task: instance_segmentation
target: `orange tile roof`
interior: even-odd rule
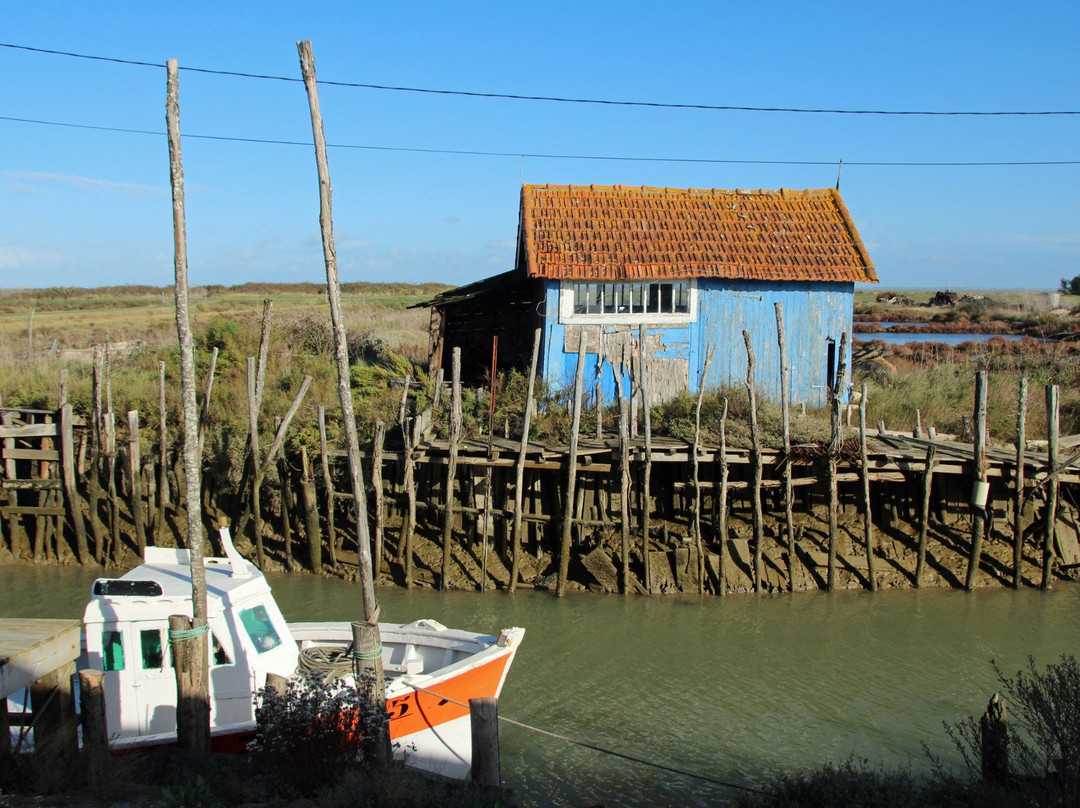
[[[708,277],[787,281],[843,281],[878,282],[875,270],[839,193],[832,189],[792,190],[713,190],[610,186],[525,185],[522,189],[521,227],[528,276],[558,279],[640,279]]]

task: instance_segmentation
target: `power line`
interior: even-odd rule
[[[318,85],[397,92],[491,99],[643,108],[738,112],[880,116],[989,117],[1079,116],[1080,110],[908,110],[770,107],[598,99],[456,90],[338,81],[319,79]],[[112,57],[106,57],[0,42],[0,47],[37,53],[128,65],[164,69],[163,64]],[[194,67],[179,67],[184,71],[204,74],[298,83],[302,82],[302,78]]]
[[[836,166],[838,160],[779,160],[655,157],[491,151],[385,146],[365,144],[327,143],[328,148],[356,150],[466,156],[591,161],[751,165],[807,166]],[[1080,165],[1080,160],[1043,160],[1039,161],[844,161],[845,166],[870,167],[1047,167]],[[96,131],[164,137],[166,133],[162,131],[80,124],[0,115],[0,120],[21,123]],[[309,147],[313,144],[308,141],[185,133],[182,138],[212,141]]]

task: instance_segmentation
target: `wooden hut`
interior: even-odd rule
[[[715,351],[704,385],[714,387],[738,382],[746,375],[742,331],[749,331],[765,393],[779,395],[779,366],[774,303],[782,302],[791,361],[791,398],[815,406],[825,403],[825,390],[836,371],[841,334],[851,329],[855,282],[877,282],[875,269],[837,190],[712,190],[627,187],[523,185],[515,270],[442,294],[431,301],[432,369],[447,364],[453,347],[462,348],[464,376],[480,379],[491,365],[492,337],[498,335],[500,368],[527,363],[531,332],[543,327],[542,375],[550,385],[570,385],[580,342],[585,339],[590,383],[600,374],[605,397],[614,396],[616,372],[624,375],[629,390],[641,338],[653,401],[696,390],[707,353]]]

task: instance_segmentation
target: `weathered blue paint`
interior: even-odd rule
[[[689,390],[696,393],[707,353],[711,347],[714,353],[705,382],[706,389],[735,384],[740,386],[746,378],[746,352],[742,331],[749,331],[756,362],[755,369],[757,387],[764,395],[777,399],[780,393],[779,358],[774,303],[782,302],[790,370],[790,393],[793,403],[805,402],[810,407],[826,404],[825,384],[828,372],[828,342],[833,339],[837,351],[843,333],[851,331],[854,294],[853,283],[776,282],[700,279],[697,283],[697,315],[695,321],[684,326],[668,325],[647,328],[650,336],[659,336],[661,348],[656,357],[680,359],[687,362]],[[541,374],[550,386],[567,387],[573,384],[578,353],[565,349],[566,328],[559,320],[559,284],[555,281],[545,282],[545,320]],[[613,371],[606,362],[601,380],[605,400],[612,400],[616,390]],[[595,382],[596,353],[587,354],[585,372],[586,389],[591,391]],[[844,381],[845,387],[850,381],[850,369]],[[846,365],[850,368],[850,343]]]

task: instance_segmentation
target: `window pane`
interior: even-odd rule
[[[660,284],[661,301],[659,310],[663,313],[671,313],[673,310],[673,284],[669,283]]]
[[[689,312],[689,284],[686,282],[679,282],[674,285],[674,312],[684,314]]]
[[[606,314],[612,314],[616,312],[616,297],[614,284],[603,284],[603,312]]]
[[[253,644],[260,654],[277,647],[281,641],[270,619],[265,606],[260,605],[252,608],[240,610],[241,621]]]
[[[574,284],[574,308],[573,310],[575,314],[582,314],[587,312],[588,289],[586,284]]]
[[[103,671],[124,671],[124,654],[121,631],[103,631],[102,637],[103,659]]]
[[[629,284],[617,284],[618,300],[618,313],[629,313],[631,310],[632,286]]]
[[[602,286],[599,284],[589,284],[590,294],[590,299],[588,313],[595,314],[601,313],[602,309]]]
[[[142,669],[161,669],[163,665],[163,649],[161,631],[152,629],[140,631],[140,637],[142,664]]]
[[[660,310],[660,284],[656,283],[648,284],[648,298],[647,309],[648,313],[658,313]]]
[[[638,314],[643,313],[645,309],[644,296],[644,288],[643,284],[632,284],[632,312]]]

